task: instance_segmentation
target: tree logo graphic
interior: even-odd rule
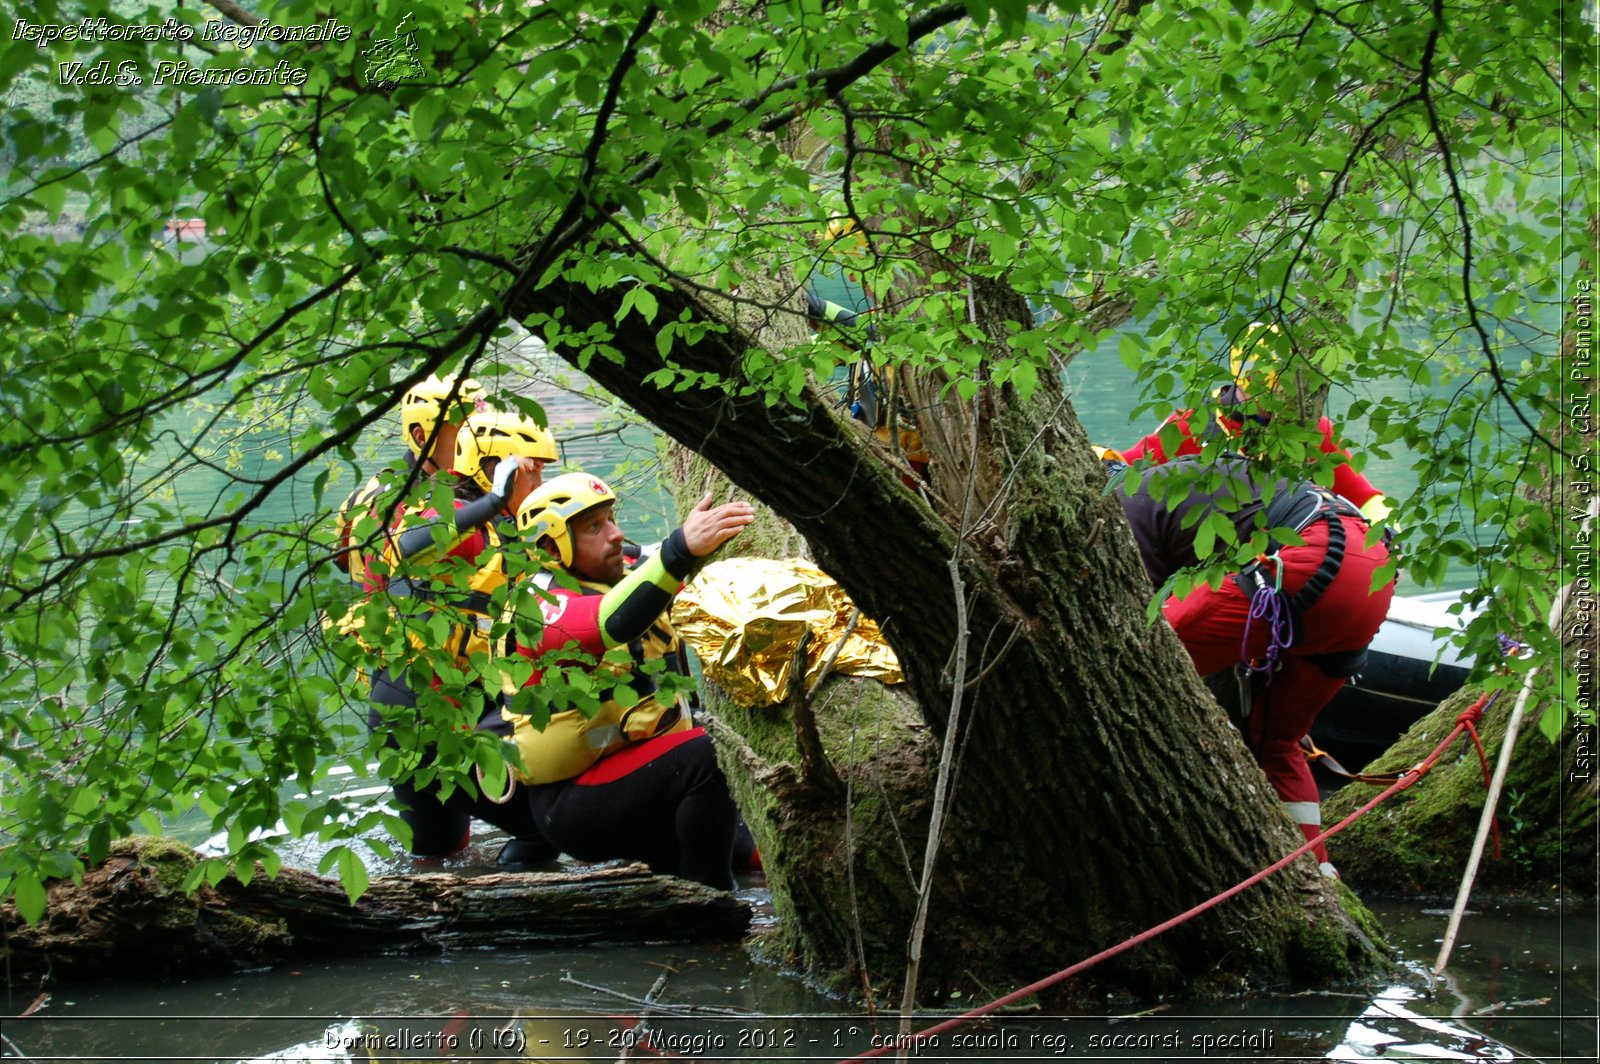
[[[370,85],[392,85],[396,83],[421,80],[426,73],[418,58],[418,47],[411,13],[407,13],[397,24],[393,38],[375,40],[371,46],[361,51],[366,61],[364,73]]]

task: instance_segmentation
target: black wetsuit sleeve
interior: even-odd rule
[[[458,538],[474,528],[491,522],[505,505],[505,501],[497,494],[490,493],[455,509],[453,517],[454,532]],[[417,556],[433,545],[433,529],[446,520],[441,516],[412,525],[408,525],[396,539],[396,548],[400,559],[406,559]]]

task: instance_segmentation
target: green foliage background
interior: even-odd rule
[[[1009,382],[1026,401],[1042,375],[1131,315],[1149,324],[1122,342],[1152,410],[1202,402],[1227,376],[1226,344],[1258,319],[1281,325],[1280,356],[1302,382],[1337,389],[1392,373],[1454,386],[1435,403],[1365,408],[1375,453],[1412,453],[1425,487],[1399,511],[1412,577],[1437,580],[1451,558],[1477,571],[1484,613],[1468,633],[1489,671],[1499,630],[1548,647],[1542,619],[1569,572],[1577,518],[1559,496],[1592,439],[1572,434],[1556,334],[1594,260],[1594,28],[1579,5],[1381,1],[1335,9],[1300,0],[1114,5],[787,0],[755,4],[558,0],[529,7],[444,0],[372,3],[334,13],[302,0],[253,9],[286,28],[337,18],[350,40],[202,47],[198,41],[1,41],[0,196],[0,497],[10,518],[0,534],[0,755],[0,879],[28,914],[43,907],[42,882],[100,857],[113,837],[197,807],[228,835],[241,876],[277,860],[251,833],[277,823],[334,841],[369,834],[386,818],[360,804],[281,797],[289,780],[307,795],[331,767],[380,756],[365,734],[352,649],[322,630],[358,600],[330,565],[327,517],[353,483],[364,432],[382,427],[406,385],[435,370],[500,378],[492,342],[517,295],[559,271],[596,287],[633,280],[615,329],[650,330],[664,352],[705,326],[662,319],[651,288],[670,282],[738,298],[773,277],[791,286],[759,313],[799,314],[798,288],[821,263],[853,270],[874,294],[881,353],[914,372],[943,373],[960,396]],[[829,346],[751,350],[729,387],[755,389],[782,405],[841,356]],[[41,2],[28,21],[203,25],[211,8]],[[997,360],[968,311],[973,283],[1008,284],[1041,312],[1007,327],[1010,356]],[[303,67],[304,85],[154,85],[161,59],[209,67]],[[367,86],[362,52],[411,14],[424,79]],[[504,771],[498,743],[442,729],[443,762]],[[572,335],[557,316],[527,324],[581,358],[619,358],[607,335]],[[141,86],[58,85],[61,63],[139,68]],[[211,238],[206,255],[179,254],[163,231],[177,217],[203,218]],[[1312,432],[1277,418],[1271,448],[1290,467],[1314,452]],[[336,846],[329,858],[357,894],[365,875],[351,850]],[[405,634],[374,610],[380,651],[398,653]],[[275,454],[240,452],[264,424],[282,436]],[[449,724],[448,703],[433,699],[431,727]],[[1240,548],[1220,538],[1214,573]]]

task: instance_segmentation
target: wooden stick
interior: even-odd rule
[[[1507,725],[1507,729],[1488,790],[1476,835],[1437,959],[1431,970],[1435,978],[1444,971],[1453,948],[1494,819],[1496,806],[1508,772],[1513,751],[1540,667],[1536,664],[1527,674]],[[1573,589],[1573,583],[1568,583],[1562,590],[1552,608],[1549,623],[1553,630],[1560,623]]]

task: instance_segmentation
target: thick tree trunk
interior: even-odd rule
[[[746,741],[744,799],[765,795],[775,811],[761,815],[775,897],[811,965],[837,973],[852,967],[862,949],[873,975],[898,972],[910,913],[907,864],[920,867],[919,817],[928,800],[921,730],[942,736],[954,693],[948,665],[959,639],[970,638],[959,778],[934,898],[924,991],[1037,977],[1177,914],[1272,862],[1298,841],[1243,744],[1203,689],[1171,631],[1145,622],[1149,585],[1081,429],[1055,382],[1046,379],[1032,402],[982,410],[978,458],[1004,492],[1002,510],[974,512],[962,537],[961,504],[946,477],[932,507],[904,486],[858,425],[840,418],[818,395],[802,406],[772,405],[742,386],[742,355],[756,343],[734,329],[672,350],[674,364],[723,383],[664,390],[645,379],[665,367],[649,330],[623,330],[613,342],[621,357],[582,366],[592,377],[786,518],[895,647],[922,720],[894,721],[868,758],[874,717],[852,733],[853,705],[822,710],[837,721],[830,757],[855,783],[850,817],[839,797],[785,793],[796,757]],[[1271,881],[1095,973],[1104,985],[1147,993],[1238,985],[1238,978],[1319,980],[1363,969],[1374,950],[1308,858]],[[625,290],[595,292],[556,279],[517,308],[537,332],[542,314],[579,333],[614,322]],[[719,321],[713,311],[682,292],[658,291],[660,321]],[[876,779],[905,779],[905,806],[883,800]],[[968,628],[961,632],[949,561],[957,555]],[[884,824],[886,835],[868,836],[868,823]]]
[[[188,895],[180,887],[196,858],[186,847],[167,839],[129,839],[115,844],[108,859],[77,882],[52,882],[48,910],[39,925],[27,926],[9,901],[0,911],[4,932],[0,961],[12,982],[48,972],[55,979],[145,978],[223,972],[312,957],[495,946],[563,946],[599,942],[735,939],[746,932],[750,916],[747,906],[725,893],[630,866],[560,873],[501,873],[472,877],[441,873],[376,878],[353,907],[339,882],[296,869],[283,869],[275,881],[259,875],[246,886],[231,878]]]

